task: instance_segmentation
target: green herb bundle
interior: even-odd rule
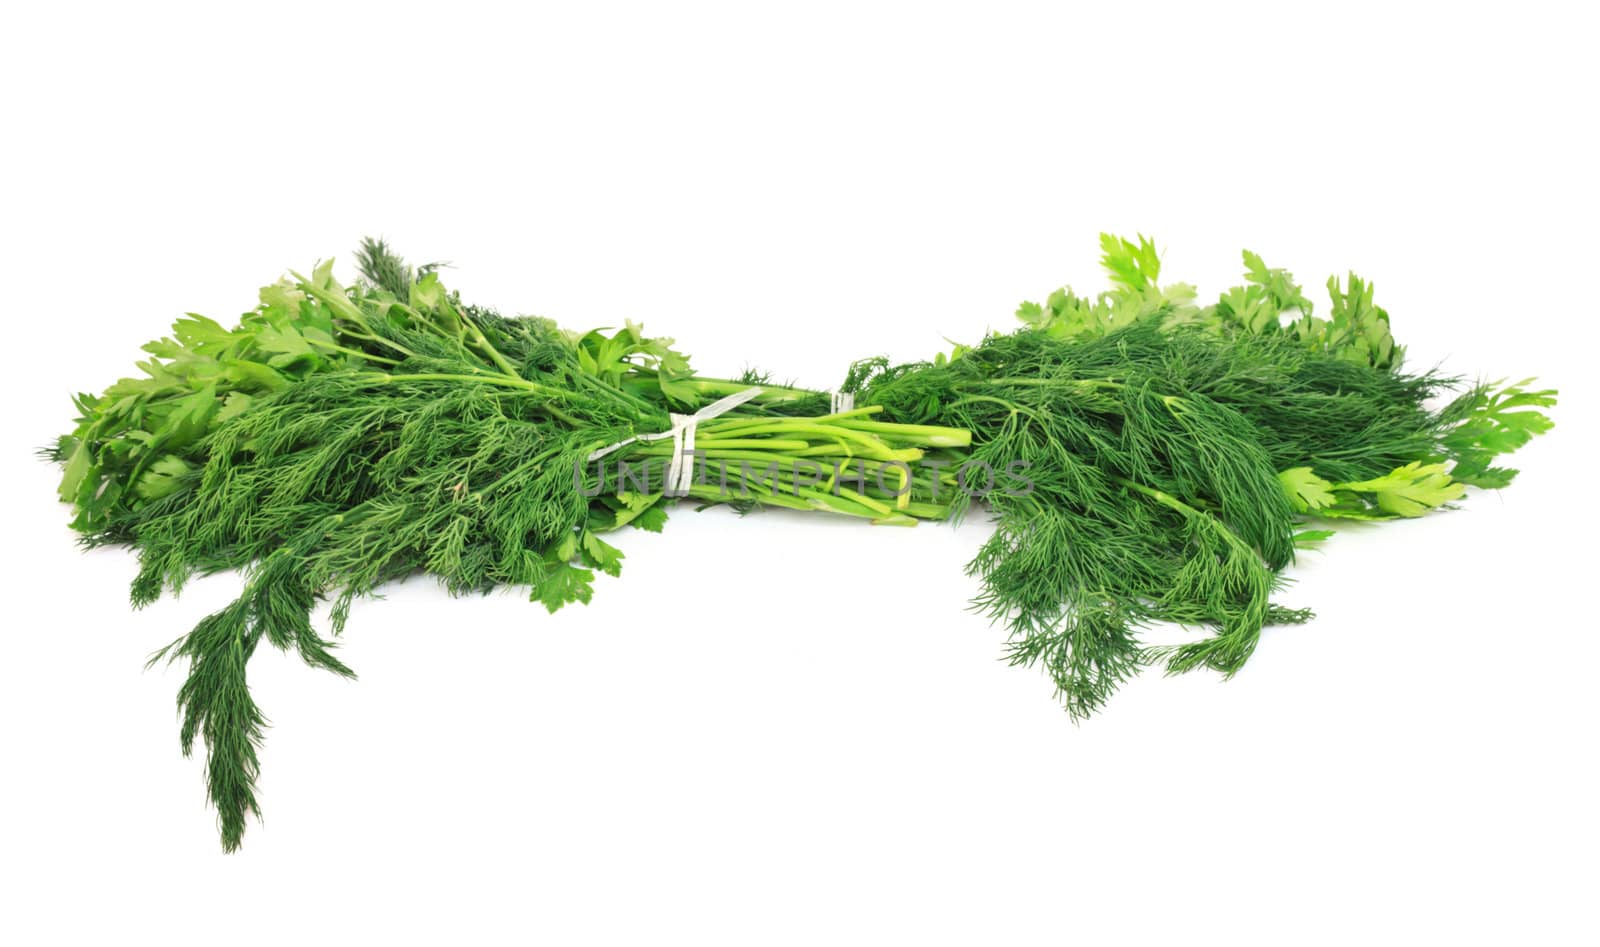
[[[1540,409],[1554,404],[1555,392],[1518,385],[1462,384],[1434,373],[1404,374],[1386,313],[1372,304],[1372,287],[1351,275],[1347,292],[1331,279],[1332,315],[1320,320],[1290,275],[1245,252],[1247,282],[1201,308],[1188,285],[1158,286],[1159,262],[1153,243],[1103,236],[1102,245],[1114,288],[1091,302],[1064,289],[1017,312],[1029,328],[958,349],[952,358],[890,368],[881,358],[858,363],[846,384],[895,421],[956,426],[973,431],[972,457],[988,467],[1024,463],[1035,487],[1025,496],[993,491],[985,498],[997,528],[968,569],[982,580],[977,606],[1009,627],[1011,660],[1045,668],[1072,714],[1089,714],[1140,667],[1157,662],[1174,674],[1203,666],[1231,675],[1249,658],[1266,624],[1304,622],[1311,613],[1271,602],[1297,549],[1324,542],[1336,520],[1379,521],[1420,515],[1464,497],[1466,486],[1505,487],[1516,473],[1492,462],[1552,426]],[[1144,646],[1137,631],[1157,621],[1211,629],[1211,636],[1168,649]],[[1452,387],[1465,389],[1437,410],[1428,405]]]
[[[1462,498],[1466,485],[1505,486],[1514,474],[1493,461],[1547,428],[1554,391],[1472,384],[1438,408],[1433,399],[1458,383],[1432,373],[1409,375],[1369,284],[1330,282],[1333,310],[1322,320],[1289,275],[1246,253],[1247,282],[1202,308],[1190,286],[1161,284],[1153,243],[1102,238],[1113,289],[1091,300],[1064,289],[1018,310],[1025,327],[917,364],[858,361],[841,387],[859,406],[832,411],[827,394],[745,378],[703,378],[667,339],[646,337],[638,327],[579,333],[465,304],[441,284],[437,267],[411,268],[380,242],[366,241],[358,255],[363,281],[342,287],[327,264],[271,285],[234,329],[191,315],[148,349],[143,376],[78,399],[80,423],[49,452],[65,466],[61,492],[87,545],[130,544],[141,559],[132,599],[142,606],[200,573],[241,570],[243,594],[153,657],[189,662],[179,697],[185,753],[201,738],[225,848],[235,849],[257,804],[254,786],[264,717],[249,695],[245,665],[262,639],[335,673],[350,675],[311,620],[319,602],[332,602],[332,634],[342,631],[354,600],[403,575],[430,572],[456,595],[520,585],[551,610],[590,598],[595,571],[618,574],[623,553],[603,536],[624,526],[659,530],[673,501],[831,512],[888,525],[957,518],[986,505],[996,529],[968,569],[980,582],[977,606],[1009,627],[1012,660],[1045,667],[1074,716],[1091,712],[1143,665],[1236,672],[1255,649],[1263,625],[1310,617],[1271,601],[1296,550],[1328,538],[1327,522],[1415,516]],[[748,401],[697,423],[692,484],[667,491],[680,416],[752,387]],[[1162,621],[1210,631],[1178,648],[1146,647],[1139,630]]]

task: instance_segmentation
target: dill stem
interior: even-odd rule
[[[574,376],[582,383],[606,396],[614,398],[634,410],[649,414],[656,414],[660,409],[643,399],[618,387],[614,387],[587,373],[579,372]]]
[[[372,354],[337,344],[337,343],[324,342],[307,336],[306,341],[312,345],[327,350],[355,356],[366,360],[378,362],[392,366],[396,366],[402,363],[398,360]]]
[[[707,500],[728,501],[731,472],[738,472],[739,496],[756,499],[759,503],[805,510],[823,509],[847,515],[897,522],[900,515],[920,519],[949,519],[951,505],[930,499],[917,499],[913,494],[919,489],[932,489],[933,477],[918,478],[916,473],[896,464],[892,468],[901,488],[898,492],[859,483],[865,489],[851,489],[836,481],[837,464],[817,463],[800,455],[758,450],[705,450],[704,465],[689,494]],[[827,479],[805,483],[798,478],[798,468],[804,463],[819,473],[829,473]],[[880,480],[888,464],[864,462],[860,474]],[[653,444],[643,452],[643,459],[660,467],[666,456]],[[744,475],[748,471],[761,472],[773,466],[777,468],[770,479],[759,476],[753,479]]]
[[[949,407],[953,407],[968,403],[992,403],[1007,408],[1013,415],[1022,414],[1037,420],[1042,420],[1035,411],[1011,401],[992,396],[975,394],[962,397],[950,403]]]
[[[1165,492],[1123,477],[1113,478],[1124,486],[1142,494],[1186,516],[1204,516],[1201,512],[1169,494]]]
[[[514,478],[530,469],[535,468],[561,451],[559,448],[551,448],[523,462],[475,493],[479,497],[487,496]]]
[[[857,431],[879,434],[895,440],[917,443],[932,447],[965,447],[971,444],[972,432],[967,429],[943,426],[905,424],[859,420],[845,420],[832,422],[837,426]]]
[[[804,389],[764,384],[754,385],[731,380],[695,376],[683,382],[700,394],[720,396],[737,393],[752,387],[762,388],[762,394],[755,400],[769,403],[796,401],[820,395],[820,392]]]
[[[1078,378],[1067,379],[1046,377],[1042,378],[1002,377],[985,380],[984,384],[992,384],[1013,386],[1044,387],[1066,385],[1074,385],[1091,387],[1126,388],[1126,383],[1112,379]]]
[[[778,450],[801,451],[811,448],[810,441],[778,438],[770,439],[759,438],[747,439],[728,437],[730,438],[705,438],[697,441],[696,450],[718,449],[723,450]]]
[[[416,353],[394,341],[379,336],[371,332],[366,323],[362,320],[359,324],[368,329],[365,333],[355,332],[345,328],[340,328],[340,334],[352,338],[370,342],[384,346],[409,358],[416,358]]]
[[[520,374],[508,359],[494,347],[472,319],[461,313],[456,315],[470,331],[476,343],[498,368],[508,376],[520,378]]]
[[[765,424],[741,428],[738,433],[745,438],[753,434],[809,434],[854,442],[876,451],[888,449],[879,438],[838,425],[820,424],[809,418],[775,418]],[[715,436],[715,430],[708,432],[708,437]]]
[[[572,397],[570,392],[561,391],[514,375],[450,373],[404,373],[398,374],[376,373],[355,373],[355,377],[378,384],[387,384],[399,381],[450,381],[473,382],[518,388],[565,399]]]
[[[1165,492],[1123,477],[1118,476],[1113,478],[1124,486],[1144,495],[1188,518],[1209,524],[1231,545],[1255,562],[1260,562],[1260,556],[1255,550],[1214,514],[1194,507]]]
[[[848,410],[822,416],[817,420],[836,421],[851,419],[861,419],[881,413],[885,408],[881,405],[868,405]],[[914,427],[911,425],[895,425],[897,426]]]

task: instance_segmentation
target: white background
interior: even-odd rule
[[[805,5],[568,11],[319,5],[33,5],[9,13],[3,72],[6,610],[0,677],[0,938],[12,943],[375,941],[662,943],[1595,943],[1597,646],[1592,603],[1595,300],[1594,23],[1552,4],[1192,8],[1096,3],[1076,12]],[[126,551],[78,552],[36,448],[70,425],[70,392],[105,388],[184,310],[231,318],[264,282],[381,233],[414,258],[454,260],[448,279],[470,298],[584,327],[632,318],[676,338],[703,372],[759,367],[824,388],[857,356],[917,358],[1010,322],[1014,305],[1064,284],[1098,290],[1097,232],[1156,234],[1170,275],[1214,293],[1235,279],[1247,245],[1315,287],[1349,267],[1373,279],[1416,368],[1543,378],[1563,390],[1558,430],[1520,455],[1521,481],[1451,513],[1340,537],[1296,567],[1286,603],[1317,608],[1314,624],[1273,630],[1237,679],[1144,677],[1086,725],[1072,726],[1040,674],[1000,663],[1002,632],[962,608],[976,586],[961,573],[984,528],[871,529],[817,518],[679,513],[663,535],[627,534],[625,574],[553,619],[516,594],[459,602],[416,580],[356,609],[341,652],[363,677],[346,683],[264,648],[250,673],[272,724],[264,754],[265,825],[252,825],[240,855],[220,855],[198,761],[179,758],[173,702],[180,670],[141,672],[142,658],[233,595],[232,576],[133,614],[124,591],[136,568]]]

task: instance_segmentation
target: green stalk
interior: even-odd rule
[[[330,342],[324,342],[312,337],[304,337],[307,343],[324,350],[333,351],[392,366],[400,365],[401,361],[369,353]]]
[[[967,447],[971,445],[972,432],[966,429],[942,426],[903,424],[896,423],[854,420],[831,421],[839,426],[858,431],[879,434],[896,440],[927,447]]]
[[[701,395],[717,398],[743,391],[751,387],[760,387],[763,393],[754,400],[759,402],[778,403],[797,401],[820,395],[820,392],[803,389],[765,384],[753,385],[737,381],[696,376],[684,382]]]

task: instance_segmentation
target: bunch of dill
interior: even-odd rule
[[[178,322],[173,337],[149,344],[143,377],[121,380],[100,396],[79,396],[79,425],[48,452],[64,466],[61,497],[73,502],[85,545],[132,545],[142,564],[131,593],[136,607],[180,590],[192,576],[236,569],[246,578],[242,594],[151,659],[185,660],[190,670],[178,694],[184,753],[200,738],[207,751],[207,781],[226,849],[238,847],[249,815],[258,811],[255,789],[264,717],[248,691],[247,662],[261,642],[298,653],[309,665],[351,675],[311,619],[320,601],[332,602],[332,633],[342,631],[354,600],[401,576],[431,573],[454,595],[523,586],[550,610],[590,599],[595,573],[619,574],[623,553],[601,535],[626,526],[659,531],[666,518],[669,441],[636,439],[669,430],[674,415],[753,387],[754,400],[698,424],[699,475],[684,493],[701,501],[825,511],[898,525],[949,515],[930,477],[907,474],[889,489],[881,476],[848,488],[836,476],[848,464],[905,469],[928,451],[959,449],[971,441],[966,431],[873,422],[878,406],[828,413],[826,395],[758,382],[697,377],[669,339],[646,337],[638,326],[576,334],[539,318],[509,318],[463,303],[440,284],[437,268],[412,269],[380,243],[369,240],[359,254],[366,282],[342,287],[326,265],[266,287],[257,306],[233,330],[193,315]],[[611,444],[638,473],[618,487],[593,460]],[[776,472],[732,493],[723,488],[729,468]]]
[[[982,581],[976,605],[1009,628],[1011,660],[1045,668],[1072,715],[1090,714],[1143,665],[1160,664],[1173,674],[1204,666],[1232,676],[1252,654],[1265,624],[1306,622],[1311,612],[1272,603],[1297,549],[1321,543],[1332,533],[1307,521],[1382,520],[1416,516],[1463,498],[1466,486],[1507,486],[1516,473],[1493,462],[1552,426],[1540,409],[1554,404],[1556,392],[1514,385],[1466,384],[1434,373],[1408,374],[1369,283],[1329,281],[1332,315],[1322,320],[1290,275],[1245,252],[1247,282],[1202,308],[1187,284],[1158,285],[1160,262],[1152,241],[1101,237],[1113,289],[1090,301],[1065,289],[1017,311],[1027,327],[928,362],[891,367],[881,358],[857,363],[845,384],[862,402],[883,405],[892,421],[955,426],[973,431],[972,457],[993,468],[1022,463],[1032,479],[1032,491],[987,493],[996,528],[968,569]],[[1174,647],[1146,647],[1138,631],[1158,621],[1211,630],[1210,636]],[[1465,388],[1438,409],[1430,406],[1437,394]]]
[[[1296,550],[1328,538],[1328,521],[1415,516],[1460,500],[1467,486],[1505,486],[1514,474],[1493,461],[1547,428],[1554,391],[1472,384],[1440,407],[1433,400],[1460,383],[1433,373],[1409,374],[1369,283],[1330,281],[1331,313],[1321,319],[1289,274],[1245,253],[1246,281],[1202,307],[1191,286],[1159,283],[1160,260],[1151,241],[1101,238],[1113,289],[1089,299],[1063,289],[1018,310],[1023,326],[922,363],[857,362],[841,387],[858,405],[837,411],[823,391],[697,375],[669,339],[646,336],[638,326],[582,332],[466,304],[441,284],[439,266],[411,267],[378,240],[362,244],[360,283],[339,285],[329,265],[273,283],[234,329],[191,315],[149,347],[142,375],[78,399],[80,423],[48,453],[64,467],[61,492],[87,545],[132,545],[141,559],[132,599],[142,606],[197,575],[235,569],[245,575],[241,596],[153,657],[189,663],[179,697],[183,751],[202,741],[225,849],[236,849],[253,812],[264,716],[248,692],[247,661],[263,640],[330,672],[351,674],[311,620],[318,603],[331,601],[333,634],[345,627],[353,601],[406,574],[432,573],[455,595],[522,586],[549,609],[590,599],[595,572],[618,574],[623,553],[603,536],[625,526],[659,531],[673,500],[662,487],[674,446],[659,435],[680,415],[756,385],[756,398],[698,426],[698,476],[685,495],[694,502],[823,511],[885,524],[956,518],[986,506],[996,528],[968,569],[981,582],[976,605],[1009,628],[1011,659],[1045,668],[1072,715],[1090,714],[1140,668],[1239,670],[1269,623],[1306,621],[1310,613],[1272,602]],[[1139,634],[1154,622],[1178,622],[1210,633],[1177,647],[1147,647]],[[640,482],[607,480],[594,458],[620,442],[614,456],[643,472]],[[1016,477],[1026,489],[993,490],[996,473]],[[800,477],[803,463],[828,475]],[[773,471],[751,484],[747,469]]]

